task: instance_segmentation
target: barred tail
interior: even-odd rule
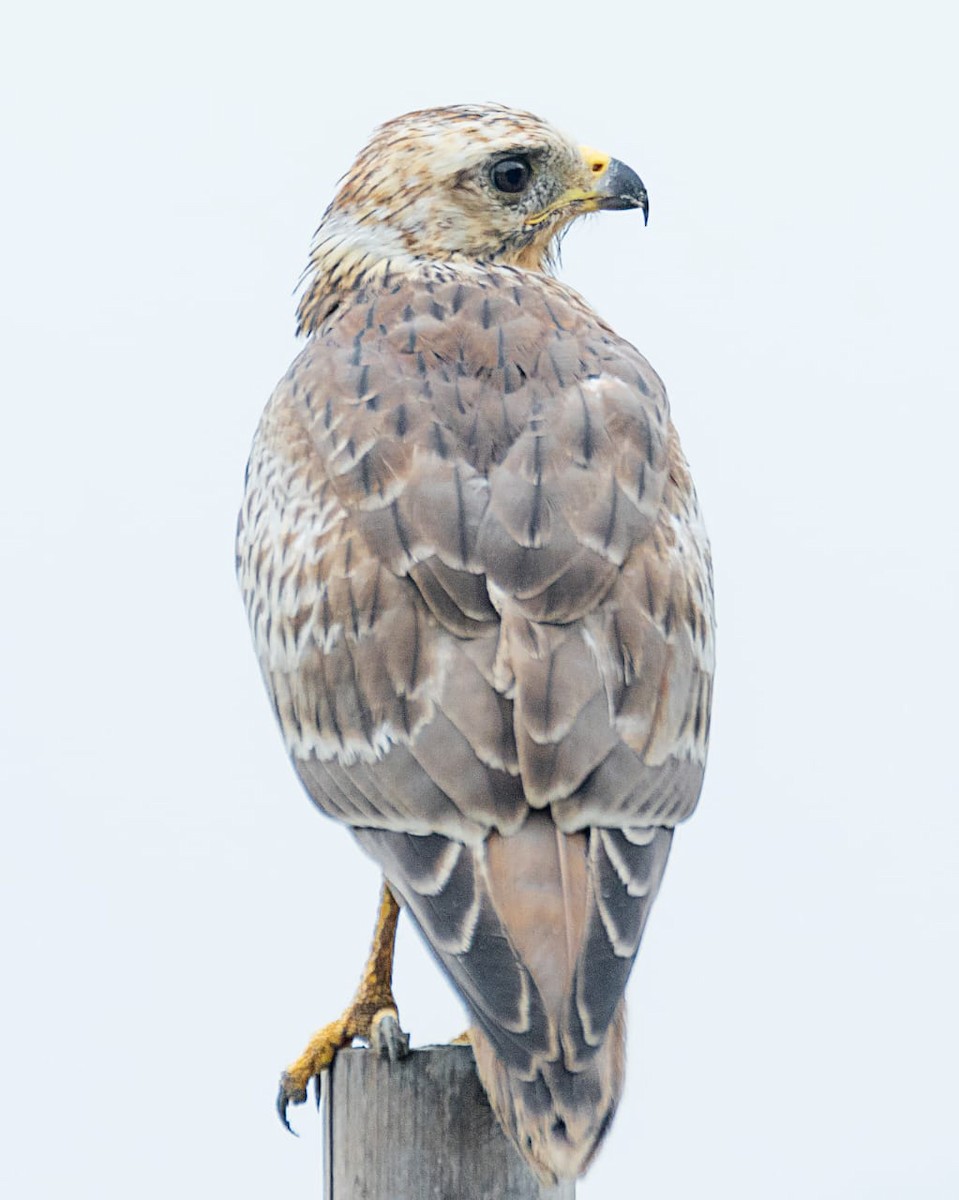
[[[559,1180],[574,1180],[587,1169],[610,1127],[622,1093],[624,1079],[625,1003],[621,1001],[601,1047],[585,1066],[569,1067],[564,1059],[540,1065],[532,1077],[503,1063],[482,1031],[475,1027],[470,1031],[478,1072],[496,1117],[521,1154],[544,1183],[552,1185]]]
[[[474,1027],[470,1033],[479,1073],[497,1117],[522,1154],[545,1182],[575,1178],[585,1170],[611,1123],[623,1087],[626,984],[669,853],[673,830],[660,827],[560,831],[547,813],[531,813],[520,829],[507,836],[493,832],[472,846],[440,836],[357,829],[354,835],[379,861],[394,893],[402,900],[470,1010]]]

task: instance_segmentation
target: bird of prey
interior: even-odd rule
[[[532,114],[485,103],[413,112],[379,128],[342,182],[316,233],[297,316],[306,343],[267,405],[253,443],[238,529],[238,574],[264,680],[297,774],[319,810],[346,825],[383,871],[384,885],[374,943],[357,995],[342,1017],[321,1029],[280,1081],[280,1114],[355,1036],[395,1056],[405,1050],[390,982],[397,912],[406,909],[468,1009],[477,1068],[498,1119],[534,1171],[546,1182],[582,1174],[609,1127],[624,1083],[624,991],[666,863],[675,825],[692,813],[700,793],[708,740],[714,647],[711,561],[697,500],[660,380],[642,356],[554,274],[557,240],[574,218],[600,209],[649,211],[645,187],[636,172],[608,155],[578,145]]]

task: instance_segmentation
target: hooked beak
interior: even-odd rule
[[[640,177],[630,167],[616,159],[610,159],[605,170],[597,179],[598,186],[595,192],[597,198],[596,209],[619,210],[641,208],[644,215],[644,224],[648,223],[649,204],[646,189]]]
[[[649,203],[645,186],[636,172],[623,163],[589,147],[581,146],[580,152],[591,179],[591,186],[570,188],[546,209],[527,218],[525,223],[528,227],[539,225],[560,210],[571,210],[571,216],[601,210],[623,210],[641,208],[644,215],[644,224],[648,222]]]

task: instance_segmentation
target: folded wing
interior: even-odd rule
[[[347,824],[380,864],[476,1019],[478,1063],[498,1113],[518,1142],[531,1138],[545,1177],[581,1168],[602,1136],[621,1089],[622,994],[668,854],[672,830],[696,805],[705,762],[713,664],[712,571],[697,504],[660,382],[641,356],[598,321],[577,296],[552,281],[498,267],[463,278],[424,268],[424,276],[356,295],[312,339],[277,389],[254,444],[238,537],[238,568],[263,672],[296,769],[318,807]]]

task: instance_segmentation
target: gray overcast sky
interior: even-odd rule
[[[720,622],[719,671],[710,768],[699,812],[680,832],[632,982],[628,1091],[610,1139],[579,1197],[837,1199],[959,1196],[956,1096],[959,789],[956,785],[957,504],[955,14],[949,5],[690,3],[600,5],[232,3],[19,5],[6,19],[0,58],[5,183],[0,194],[2,373],[0,766],[4,959],[0,1192],[18,1197],[318,1196],[318,1121],[299,1109],[300,1142],[283,1133],[271,1109],[278,1070],[351,994],[375,908],[376,872],[341,829],[315,815],[287,766],[257,672],[232,572],[232,538],[247,448],[264,401],[294,353],[292,289],[334,183],[377,122],[419,106],[490,98],[529,108],[637,168],[650,189],[651,221],[605,213],[567,237],[563,275],[645,353],[666,381],[713,537]],[[445,983],[407,930],[397,972],[404,1019],[417,1042],[446,1039],[464,1024]]]

